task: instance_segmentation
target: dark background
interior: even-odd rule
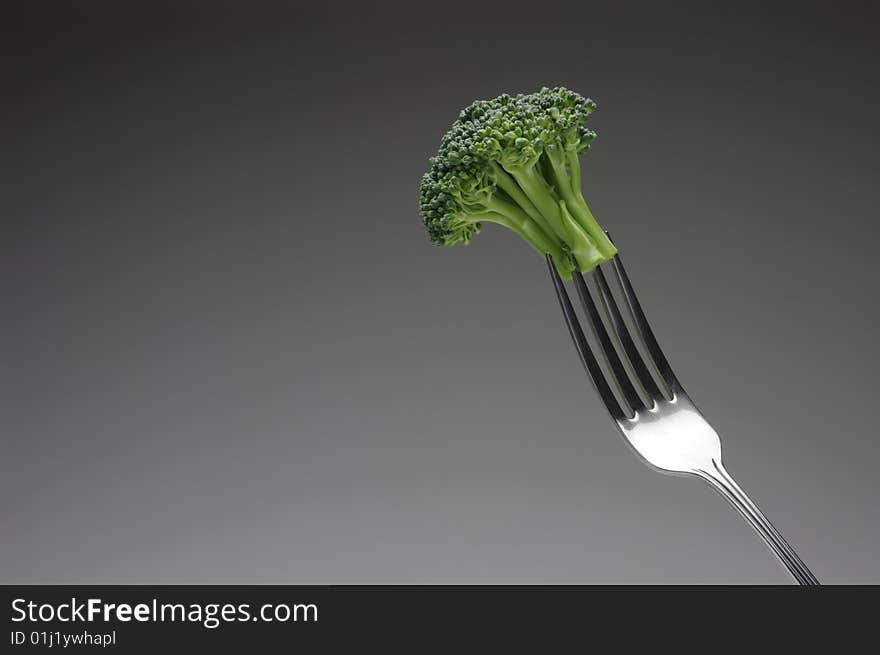
[[[877,405],[877,157],[878,53],[869,5],[638,5],[579,2],[474,7],[457,3],[373,7],[168,3],[4,3],[0,12],[0,218],[1,367],[0,570],[5,583],[411,583],[783,583],[788,579],[746,524],[700,483],[652,474],[624,447],[582,375],[542,263],[515,235],[488,227],[468,249],[430,247],[417,214],[417,182],[446,127],[472,99],[562,83],[595,98],[597,141],[585,160],[585,196],[620,247],[660,339],[688,390],[723,436],[726,465],[784,532],[823,582],[880,582]]]

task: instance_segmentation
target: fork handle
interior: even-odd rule
[[[790,545],[730,475],[719,460],[713,459],[709,467],[694,471],[696,475],[705,481],[730,503],[755,530],[792,576],[798,584],[812,586],[820,584],[814,575],[803,562]]]

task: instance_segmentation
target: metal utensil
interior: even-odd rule
[[[722,464],[720,437],[692,401],[673,372],[648,323],[619,255],[610,262],[622,294],[625,318],[600,266],[586,274],[593,278],[611,334],[603,321],[584,276],[575,271],[573,282],[606,370],[595,357],[562,280],[548,254],[547,259],[552,279],[570,333],[582,362],[615,424],[626,441],[648,465],[663,473],[698,478],[707,483],[729,502],[756,531],[797,582],[802,585],[819,585],[817,579],[778,531],[734,480]]]

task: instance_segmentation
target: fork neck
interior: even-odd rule
[[[713,458],[709,467],[693,471],[696,475],[705,481],[729,502],[754,529],[798,584],[808,586],[816,586],[820,584],[818,580],[797,554],[792,547],[736,482],[727,471],[719,458]]]

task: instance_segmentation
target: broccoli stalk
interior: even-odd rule
[[[579,154],[588,149],[596,134],[583,125],[596,104],[564,88],[545,89],[536,93],[512,97],[504,95],[489,101],[477,101],[464,110],[443,139],[438,153],[431,161],[431,170],[423,177],[420,189],[420,208],[425,226],[433,242],[439,245],[467,244],[485,222],[500,224],[517,233],[541,255],[550,254],[561,276],[569,280],[574,269],[585,272],[614,256],[616,250],[592,214],[582,195]]]

